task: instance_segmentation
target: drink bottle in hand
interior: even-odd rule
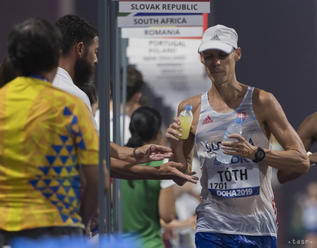
[[[181,123],[182,132],[182,136],[180,138],[185,140],[188,139],[192,121],[193,120],[192,105],[186,105],[184,110],[179,114],[179,118]]]
[[[246,118],[245,113],[239,113],[237,117],[234,121],[233,123],[232,123],[228,126],[224,136],[223,141],[235,141],[235,139],[231,139],[227,137],[231,134],[242,134],[242,125],[245,119]],[[216,156],[216,159],[220,162],[225,164],[229,164],[231,162],[232,156],[233,155],[230,155],[224,154],[222,149],[220,148]]]

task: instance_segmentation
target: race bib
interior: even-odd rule
[[[256,164],[252,163],[248,160],[237,156],[233,156],[230,164],[223,164],[215,160],[211,166],[208,166],[208,188],[212,195],[223,198],[232,198],[247,197],[259,194],[260,188],[260,175],[259,168]]]

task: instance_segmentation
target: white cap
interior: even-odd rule
[[[234,29],[227,27],[223,25],[218,25],[208,28],[204,33],[198,51],[199,53],[207,50],[214,49],[222,51],[228,54],[232,52],[233,48],[238,48],[237,41],[238,43],[238,37],[237,33]]]

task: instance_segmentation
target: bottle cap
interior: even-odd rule
[[[244,120],[245,119],[239,118],[237,118],[233,121],[238,124],[243,124]]]
[[[246,113],[244,112],[238,112],[235,120],[233,121],[238,124],[243,124],[244,120],[245,122],[246,117]]]
[[[188,111],[192,111],[192,105],[188,105],[188,104],[185,106],[185,110]]]

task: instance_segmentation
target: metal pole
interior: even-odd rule
[[[97,79],[98,87],[100,117],[99,158],[99,187],[98,191],[99,209],[99,235],[111,232],[110,231],[110,220],[111,216],[110,211],[110,205],[111,193],[109,189],[107,196],[105,198],[104,190],[105,186],[104,167],[105,161],[106,163],[110,178],[110,146],[109,139],[110,141],[109,122],[110,124],[109,107],[110,69],[110,39],[109,41],[110,33],[110,0],[98,0],[98,14],[99,48],[99,59]]]
[[[116,70],[118,89],[119,87],[118,95],[118,99],[120,103],[120,107],[122,102],[121,93],[122,89],[121,74],[121,45],[122,45],[121,40],[121,30],[122,29],[118,28],[117,37],[117,42],[118,46],[116,50],[117,56],[115,57],[119,58],[117,60],[116,66],[117,70]],[[120,233],[122,233],[122,211],[121,190],[121,181],[120,179],[116,179],[117,187],[117,226],[118,230],[116,230]],[[122,130],[124,130],[124,126],[122,126],[121,121],[117,124],[120,128],[120,134],[119,138],[120,142],[120,145],[125,145],[123,139],[121,135],[122,134]],[[123,124],[125,121],[125,116],[126,115],[122,115],[121,111],[121,106],[118,110],[121,117],[121,114],[123,117]]]
[[[117,51],[117,57],[118,58],[116,65],[119,69],[121,65],[121,70],[117,72],[120,77],[118,84],[120,83],[122,91],[118,92],[117,100],[119,97],[119,93],[121,93],[121,105],[122,107],[120,112],[123,117],[122,119],[122,123],[119,123],[118,126],[121,124],[121,140],[120,144],[125,146],[125,135],[127,135],[125,132],[125,127],[126,117],[125,119],[126,111],[126,96],[127,88],[126,90],[127,84],[127,70],[128,60],[126,56],[127,39],[121,39],[121,30],[120,28],[118,34],[117,44],[119,44]],[[116,201],[117,201],[116,206],[116,213],[115,217],[116,219],[115,227],[117,232],[122,233],[122,210],[121,187],[121,179],[116,179]]]
[[[121,95],[123,110],[122,112],[123,116],[127,115],[126,114],[126,104],[127,86],[127,72],[128,60],[127,56],[126,51],[128,44],[128,39],[121,39],[121,54],[122,72],[122,92],[121,90],[122,96]],[[124,143],[126,135],[128,135],[124,132],[126,131],[125,128],[126,123],[124,122],[126,121],[125,118],[123,118],[123,122],[122,127],[123,130],[122,135],[122,142]]]
[[[117,25],[118,1],[111,1],[111,28],[110,26],[112,36],[111,37],[111,73],[113,105],[113,135],[115,143],[121,145],[120,130],[120,84],[120,59],[119,54],[120,42],[119,31]],[[120,180],[115,178],[113,185],[113,232],[119,232],[119,221],[121,213],[120,208],[121,210],[120,193]]]

